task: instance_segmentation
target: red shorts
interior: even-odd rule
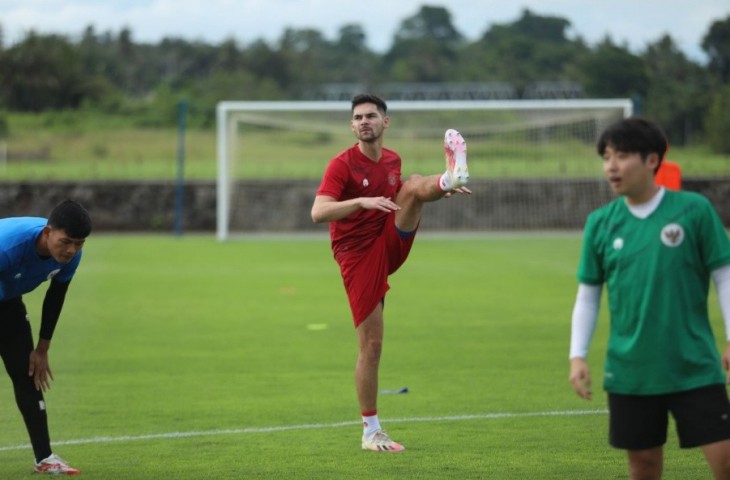
[[[390,215],[383,228],[382,232],[366,250],[341,252],[334,257],[339,265],[353,317],[355,327],[359,326],[384,298],[386,292],[390,288],[387,281],[389,275],[393,273],[405,262],[414,241],[416,232],[400,232],[395,226],[395,215]]]

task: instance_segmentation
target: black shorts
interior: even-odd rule
[[[680,448],[692,448],[724,440],[730,439],[730,403],[725,385],[717,384],[682,392],[668,394],[640,396],[608,393],[609,411],[609,442],[613,447],[629,450],[642,450],[661,446],[666,442],[669,412],[674,417]]]

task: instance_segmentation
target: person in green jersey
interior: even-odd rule
[[[591,213],[587,218],[578,272],[579,287],[572,315],[569,380],[577,394],[584,399],[591,399],[591,378],[586,359],[598,316],[603,283],[607,286],[610,317],[610,330],[604,370],[604,388],[608,393],[610,445],[627,450],[630,479],[660,479],[663,471],[663,446],[666,441],[669,415],[673,416],[681,448],[701,447],[715,478],[730,479],[730,405],[726,388],[728,379],[722,370],[730,368],[730,345],[719,355],[708,314],[708,296],[711,278],[716,286],[727,339],[730,332],[730,241],[721,220],[708,200],[697,193],[669,190],[655,184],[654,178],[666,151],[667,140],[660,127],[647,119],[632,117],[612,125],[603,132],[597,144],[605,176],[618,198]]]

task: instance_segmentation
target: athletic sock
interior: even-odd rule
[[[363,434],[365,438],[368,438],[377,431],[381,429],[378,418],[377,412],[363,412],[362,420],[363,422]]]

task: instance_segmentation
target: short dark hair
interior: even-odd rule
[[[63,230],[69,237],[81,239],[88,237],[91,232],[91,220],[88,212],[81,204],[73,200],[65,200],[59,204],[52,210],[48,219],[48,225],[55,229]]]
[[[616,150],[627,153],[638,153],[645,159],[650,153],[657,153],[659,160],[658,168],[665,156],[668,146],[668,140],[662,129],[654,122],[648,119],[640,117],[630,117],[610,125],[601,135],[597,144],[598,155],[603,156],[607,147],[611,147]]]
[[[365,93],[363,94],[359,94],[352,98],[351,111],[354,111],[355,107],[361,104],[366,103],[371,103],[376,105],[378,109],[383,115],[387,114],[387,106],[385,101],[380,97],[374,94]]]

